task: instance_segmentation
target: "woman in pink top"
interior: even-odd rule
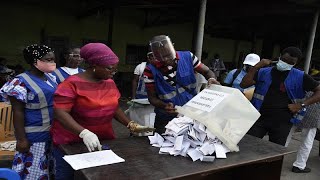
[[[142,126],[127,118],[124,113],[120,108],[118,104],[118,99],[120,98],[120,94],[112,78],[116,73],[119,60],[109,47],[101,43],[90,43],[81,48],[80,53],[81,56],[89,66],[86,71],[69,77],[58,86],[54,96],[54,107],[56,120],[53,123],[51,130],[54,146],[54,155],[56,159],[56,179],[73,179],[73,169],[62,159],[63,153],[58,149],[57,145],[62,144],[66,144],[83,141],[89,151],[101,150],[101,145],[99,139],[113,139],[115,138],[112,126],[112,119],[114,118],[121,123],[129,128],[131,132],[144,132],[152,130],[152,128]]]

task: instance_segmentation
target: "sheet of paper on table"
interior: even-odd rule
[[[71,165],[74,170],[76,170],[93,167],[111,164],[118,163],[126,161],[125,160],[117,155],[111,150],[102,150],[104,151],[99,151],[87,153],[71,155],[67,155],[62,158]]]

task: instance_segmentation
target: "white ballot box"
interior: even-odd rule
[[[152,106],[148,100],[149,99],[134,99],[132,100],[131,101],[131,105],[127,111],[127,113],[130,118],[130,119],[135,121],[141,125],[152,127],[154,127],[155,115],[154,110],[154,106]],[[153,132],[148,132],[143,133],[137,133],[133,135],[140,136],[146,136],[153,135]]]
[[[260,114],[245,96],[237,89],[223,86],[219,85],[211,85],[210,87],[202,91],[183,106],[182,107],[176,106],[179,113],[189,117],[198,121],[205,125],[209,130],[213,134],[219,139],[232,151],[239,151],[239,147],[237,145],[239,142],[260,116]]]

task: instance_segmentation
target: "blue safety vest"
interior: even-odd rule
[[[51,73],[55,76],[56,76],[57,79],[56,80],[58,84],[59,84],[65,80],[66,78],[70,76],[67,72],[66,72],[60,67],[58,68],[53,72]],[[80,68],[78,68],[78,72],[80,73],[85,71],[84,70]]]
[[[175,105],[182,106],[196,95],[196,79],[194,74],[193,61],[191,55],[189,51],[177,51],[179,58],[177,62],[176,82],[176,86],[173,86],[167,82],[164,78],[162,74],[156,67],[151,64],[147,65],[152,72],[154,78],[156,91],[157,95],[163,102],[167,103],[171,102]],[[155,108],[155,112],[157,113],[157,108]]]
[[[25,105],[24,118],[25,130],[27,138],[30,142],[42,142],[47,141],[51,139],[50,133],[49,132],[53,118],[53,95],[58,84],[47,75],[46,76],[48,80],[52,86],[51,86],[44,81],[26,71],[26,72],[18,75],[18,79],[26,85],[27,93],[27,102]]]
[[[304,72],[299,70],[295,68],[292,68],[284,82],[285,87],[289,98],[290,98],[293,103],[300,103],[304,101],[306,92],[304,91],[303,86],[303,80]],[[255,86],[255,90],[251,101],[254,106],[259,111],[261,107],[266,94],[272,82],[272,78],[271,73],[272,67],[268,67],[266,68],[261,68],[258,72],[258,78]],[[301,119],[304,117],[302,116],[298,118]]]

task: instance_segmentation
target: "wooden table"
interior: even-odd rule
[[[215,178],[220,180],[225,179],[235,180],[244,179],[273,180],[280,179],[283,159],[284,155],[292,153],[282,146],[248,135],[247,135],[239,142],[240,152],[227,153],[227,159],[217,159],[213,162],[202,162],[198,161],[194,162],[189,158],[178,156],[162,155],[158,154],[159,148],[153,147],[149,144],[149,140],[145,137],[133,137],[122,139],[117,139],[110,141],[103,141],[102,144],[106,143],[116,154],[125,159],[125,162],[121,163],[91,168],[75,171],[75,179],[90,179],[95,180],[104,179],[138,179],[140,180],[151,179],[211,179]],[[88,152],[84,144],[80,143],[71,145],[62,145],[61,148],[66,154],[74,154]]]

